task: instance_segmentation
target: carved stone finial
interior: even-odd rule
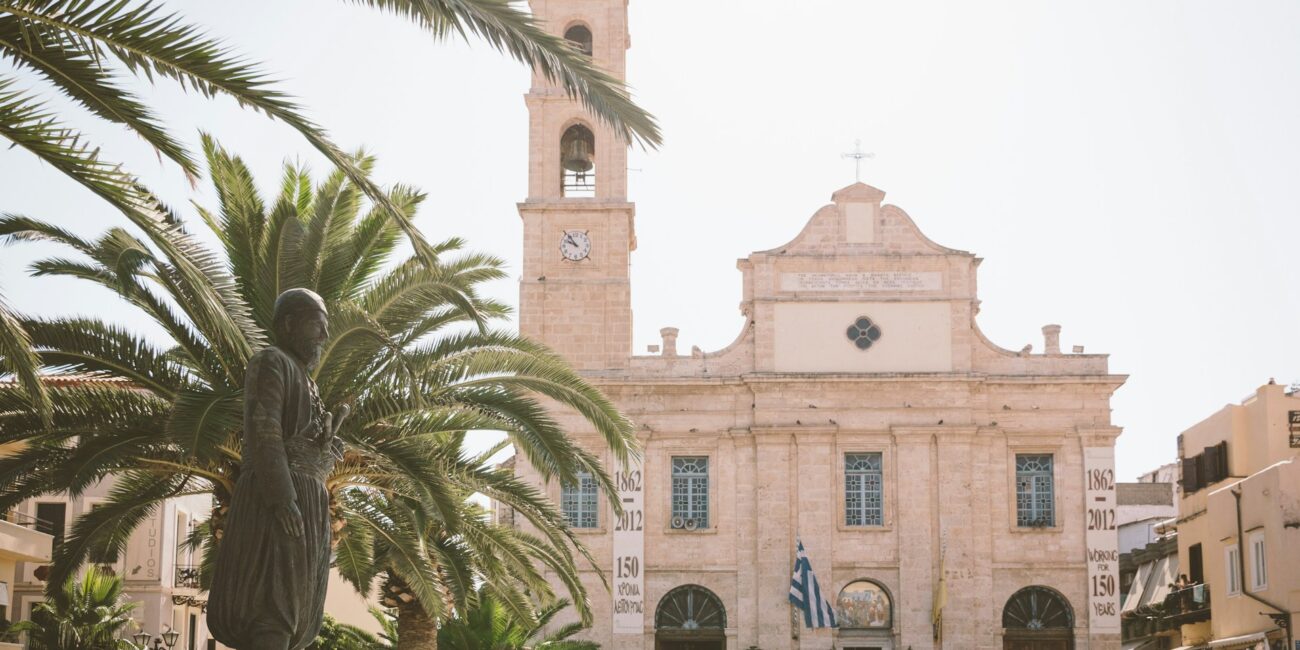
[[[1049,324],[1042,327],[1045,342],[1044,347],[1044,354],[1049,355],[1057,355],[1061,354],[1060,343],[1060,338],[1061,326],[1057,324]]]
[[[662,356],[667,357],[677,357],[676,343],[679,331],[678,328],[670,327],[661,328],[660,332],[662,339]]]

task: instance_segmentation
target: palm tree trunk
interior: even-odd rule
[[[436,650],[438,629],[435,620],[429,616],[417,602],[413,602],[400,607],[397,615],[398,634],[397,650]]]

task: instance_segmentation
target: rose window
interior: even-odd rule
[[[867,350],[876,342],[881,338],[882,334],[881,328],[869,318],[865,316],[859,316],[847,329],[847,337],[855,346],[861,350]]]

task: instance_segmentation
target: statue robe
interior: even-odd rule
[[[272,346],[254,354],[247,367],[244,398],[243,463],[217,552],[207,614],[208,627],[219,642],[238,650],[266,647],[267,638],[288,638],[287,650],[300,650],[315,640],[321,626],[331,554],[331,533],[328,497],[323,481],[333,467],[332,440],[322,439],[324,410],[308,369],[288,352]],[[288,502],[295,502],[303,518],[303,536],[295,538],[285,532],[276,514]]]

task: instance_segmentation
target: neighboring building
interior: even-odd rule
[[[1177,492],[1177,486],[1180,474],[1180,467],[1178,462],[1172,462],[1161,466],[1149,472],[1138,477],[1138,482],[1143,483],[1169,483],[1175,485],[1175,492]]]
[[[196,495],[169,499],[144,520],[129,540],[124,552],[114,556],[92,557],[94,563],[123,578],[126,598],[140,604],[133,617],[142,629],[156,636],[172,629],[180,634],[174,650],[198,650],[209,647],[205,616],[206,594],[198,589],[198,553],[182,547],[195,525],[207,518],[211,501],[209,497]],[[114,482],[110,477],[89,487],[76,498],[63,494],[45,495],[24,501],[10,514],[52,539],[55,548],[80,516],[107,500]],[[15,564],[10,591],[10,618],[15,621],[31,619],[33,605],[43,601],[46,584],[43,579],[50,557],[48,553],[40,558],[25,558]],[[52,386],[66,386],[91,382],[121,382],[125,380],[78,375],[64,375],[45,379]],[[0,457],[14,450],[0,447]],[[0,576],[3,576],[3,560],[0,560]]]
[[[1138,482],[1136,483],[1117,483],[1117,507],[1118,549],[1121,554],[1131,552],[1157,540],[1160,535],[1154,530],[1157,524],[1176,517],[1178,513],[1173,483],[1160,483]]]
[[[52,554],[52,536],[36,530],[36,521],[13,512],[0,514],[0,633],[18,619],[14,605],[14,589],[16,572],[19,562],[49,562]],[[0,650],[19,650],[22,646],[16,643],[6,643],[0,634]],[[4,446],[0,444],[0,456],[4,456]]]
[[[206,593],[199,589],[198,554],[184,545],[195,525],[207,518],[211,501],[206,495],[170,498],[145,519],[132,535],[123,553],[92,558],[93,563],[123,577],[126,599],[140,603],[133,616],[143,630],[157,636],[171,629],[180,634],[175,650],[201,650],[208,647],[209,636],[206,625]],[[112,479],[105,479],[74,498],[60,494],[43,496],[27,500],[16,509],[20,515],[37,521],[38,529],[52,536],[56,546],[80,516],[106,500],[112,488]],[[44,600],[45,584],[41,567],[49,561],[24,561],[17,568],[13,599],[15,618],[30,619],[34,605]]]
[[[1166,650],[1180,645],[1179,626],[1165,622],[1163,615],[1167,600],[1174,591],[1179,569],[1176,537],[1172,534],[1161,534],[1159,525],[1173,520],[1177,514],[1173,483],[1138,482],[1117,484],[1119,532],[1121,604],[1123,635],[1123,649],[1128,650]],[[1158,471],[1144,476],[1156,476]]]
[[[1300,489],[1300,396],[1286,392],[1284,387],[1270,382],[1238,405],[1228,405],[1181,434],[1178,439],[1182,492],[1177,529],[1179,554],[1191,583],[1208,585],[1210,619],[1183,624],[1181,634],[1188,647],[1292,649],[1300,605]]]
[[[629,268],[637,240],[626,188],[626,145],[543,76],[535,75],[526,101],[530,114],[529,195],[519,206],[524,232],[520,330],[566,357],[633,419],[645,448],[644,462],[618,471],[619,499],[628,512],[617,520],[590,478],[570,486],[546,485],[522,455],[515,472],[549,493],[599,560],[612,590],[591,570],[584,573],[596,619],[587,637],[608,649],[693,648],[1041,648],[1118,649],[1120,634],[1113,445],[1121,430],[1110,422],[1110,398],[1126,377],[1109,373],[1106,355],[1061,353],[1058,326],[1046,326],[1043,354],[1005,350],[987,340],[977,326],[976,256],[930,242],[902,209],[883,203],[884,192],[859,182],[835,192],[790,242],[740,260],[742,326],[734,343],[722,350],[678,352],[678,330],[664,327],[658,355],[633,357]],[[591,53],[598,65],[622,79],[628,39],[626,0],[532,0],[533,11],[549,30]],[[840,628],[836,631],[793,625],[788,597],[797,538],[801,538],[822,589],[840,608]],[[554,414],[581,442],[610,461],[600,438],[573,412]]]
[[[1179,583],[1179,561],[1176,534],[1161,537],[1139,549],[1120,555],[1121,584],[1127,584],[1122,606],[1123,650],[1167,650],[1181,645],[1180,622],[1208,616],[1208,602],[1203,589],[1185,587]]]

